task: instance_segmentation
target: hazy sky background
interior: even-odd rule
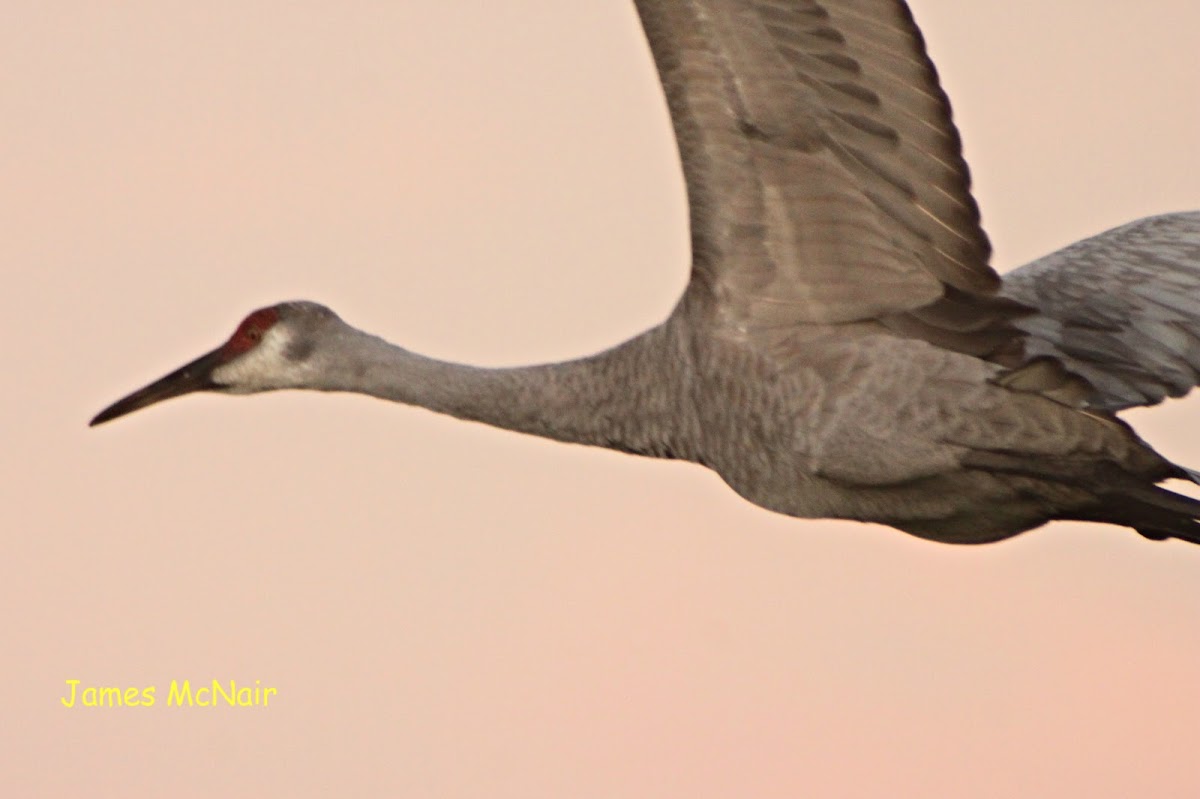
[[[1200,794],[1196,738],[1200,713],[1200,550],[1108,527],[1056,524],[1006,543],[973,549],[925,543],[884,527],[780,518],[743,502],[705,469],[541,441],[358,397],[285,393],[255,398],[187,397],[92,431],[85,422],[105,404],[221,342],[248,310],[288,298],[319,299],[357,325],[429,355],[492,366],[582,356],[656,324],[672,307],[688,273],[682,182],[659,88],[629,0],[112,3],[8,3],[0,14],[1,336],[6,343],[7,401],[2,419],[0,681],[0,792],[13,796],[690,797],[1182,797]],[[1200,5],[1193,0],[918,0],[912,3],[953,101],[999,266],[1006,269],[1093,232],[1151,213],[1200,207]],[[216,678],[278,687],[271,708],[165,708],[170,680]],[[1199,404],[1192,400],[1132,415],[1141,432],[1173,458],[1200,466]],[[155,708],[64,709],[58,701],[71,677],[93,685],[160,686]]]

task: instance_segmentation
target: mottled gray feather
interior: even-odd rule
[[[1096,388],[1089,405],[1108,410],[1153,404],[1188,393],[1200,380],[1200,210],[1145,218],[1080,241],[1005,275],[1002,295],[1037,309],[1037,313],[1015,322],[1030,335],[1025,347],[1029,354],[1055,356],[1073,371],[1085,377]]]

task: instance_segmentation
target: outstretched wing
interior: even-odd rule
[[[898,0],[635,0],[663,83],[682,159],[690,204],[694,282],[703,283],[719,303],[722,323],[739,330],[810,323],[838,323],[877,319],[902,333],[984,356],[1007,340],[1003,327],[1017,309],[990,299],[1000,282],[988,263],[990,248],[969,190],[969,177],[946,99],[907,6]]]
[[[1005,275],[1002,294],[1037,309],[1037,313],[1015,322],[1030,335],[1025,344],[1028,355],[1054,355],[1073,371],[1087,378],[1096,390],[1090,405],[1111,410],[1158,403],[1166,397],[1183,396],[1200,382],[1200,210],[1145,218],[1085,239]]]

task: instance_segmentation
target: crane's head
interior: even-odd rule
[[[346,327],[332,310],[316,303],[299,301],[283,303],[254,311],[240,323],[230,338],[219,347],[110,405],[92,419],[89,426],[97,425],[171,398],[194,392],[250,393],[303,386],[316,343],[331,325]]]

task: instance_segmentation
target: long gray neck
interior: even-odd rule
[[[346,332],[346,345],[331,353],[318,389],[362,393],[516,431],[569,442],[600,446],[652,456],[697,460],[699,432],[690,396],[690,358],[681,333],[670,321],[608,351],[575,361],[516,368],[490,369],[450,363],[419,355],[349,327]]]

